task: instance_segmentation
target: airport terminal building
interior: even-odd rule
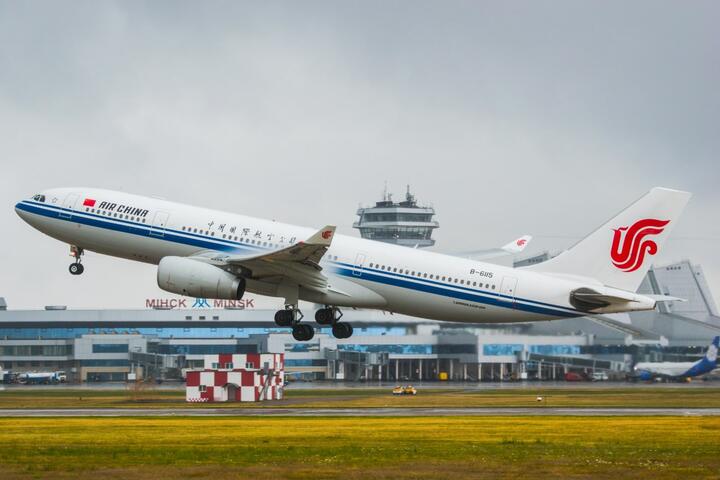
[[[209,302],[195,302],[197,308],[175,309],[164,306],[142,310],[72,310],[50,306],[43,310],[12,310],[0,299],[0,367],[16,372],[65,370],[69,382],[126,381],[129,373],[138,377],[180,379],[184,368],[199,367],[205,354],[270,352],[285,353],[287,375],[317,380],[422,380],[495,381],[522,378],[560,379],[565,371],[603,371],[620,378],[638,361],[673,361],[698,359],[714,335],[720,335],[720,317],[700,267],[688,261],[651,269],[639,290],[645,293],[660,293],[688,299],[659,307],[657,311],[578,318],[537,323],[482,326],[431,321],[377,311],[347,310],[344,317],[356,328],[351,339],[335,339],[327,328],[317,326],[317,335],[309,342],[295,342],[288,329],[275,326],[274,311],[235,307],[211,308]]]

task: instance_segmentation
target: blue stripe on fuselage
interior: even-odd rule
[[[574,313],[532,305],[523,304],[509,300],[503,300],[499,298],[494,298],[465,291],[452,290],[445,287],[438,286],[406,280],[401,278],[391,277],[365,272],[359,277],[352,272],[354,271],[344,268],[336,268],[335,273],[347,277],[351,277],[355,279],[366,280],[374,282],[428,293],[490,305],[557,317],[576,317],[582,315]]]

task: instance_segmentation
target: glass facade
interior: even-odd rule
[[[433,214],[426,214],[422,213],[418,214],[414,213],[365,213],[361,219],[361,223],[364,222],[431,222]]]
[[[531,345],[529,348],[530,353],[537,354],[554,356],[571,355],[579,355],[581,352],[581,347],[576,345]]]
[[[488,356],[513,355],[517,352],[521,351],[523,348],[523,344],[484,344],[483,347],[483,355]]]
[[[92,353],[129,353],[129,346],[126,342],[121,344],[92,344]]]
[[[81,366],[86,367],[125,367],[130,365],[129,360],[125,359],[111,359],[105,360],[91,359],[89,360],[81,360],[80,362]]]
[[[360,231],[363,238],[380,240],[378,239],[396,239],[400,238],[405,239],[431,239],[433,229],[430,227],[397,227],[393,227],[373,228],[361,227]]]
[[[254,344],[233,344],[229,345],[197,344],[159,344],[157,353],[164,354],[186,355],[190,354],[195,355],[223,354],[244,353],[257,353],[257,346]]]
[[[0,328],[0,338],[13,339],[56,339],[77,338],[89,334],[139,334],[161,338],[247,338],[251,335],[274,333],[289,333],[289,328],[233,328],[225,327],[209,328],[205,327],[181,328],[97,328],[93,329],[89,328],[74,327],[70,328]]]
[[[530,353],[550,356],[577,355],[581,354],[581,347],[576,345],[531,345],[527,348]],[[487,344],[483,346],[483,355],[489,356],[514,355],[518,352],[522,351],[524,346],[521,344]]]
[[[393,344],[385,345],[352,345],[346,344],[337,346],[339,351],[348,351],[366,353],[384,353],[386,352],[392,354],[416,354],[429,355],[433,353],[434,345]]]
[[[319,366],[324,367],[327,365],[327,361],[323,359],[289,359],[284,362],[287,367],[300,367]]]
[[[0,356],[69,356],[73,354],[73,345],[7,345],[3,346],[0,346]]]

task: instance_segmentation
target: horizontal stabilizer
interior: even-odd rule
[[[644,296],[652,299],[656,301],[657,302],[687,302],[688,300],[686,299],[664,295],[644,294]]]

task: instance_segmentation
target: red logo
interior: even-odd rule
[[[332,231],[330,230],[326,230],[321,233],[322,238],[327,240],[328,239],[332,236]]]
[[[86,198],[83,203],[83,206],[90,207],[94,207],[96,202],[96,200],[88,198]]]
[[[657,235],[663,232],[666,225],[670,222],[669,220],[647,219],[642,219],[627,227],[622,227],[613,230],[614,234],[611,250],[611,254],[612,262],[617,268],[626,272],[632,272],[639,269],[642,265],[646,254],[655,255],[658,250],[658,246],[653,240],[644,238],[650,235]]]
[[[516,241],[516,245],[518,246],[522,246],[526,244],[527,242],[527,240],[525,239],[519,239]]]

